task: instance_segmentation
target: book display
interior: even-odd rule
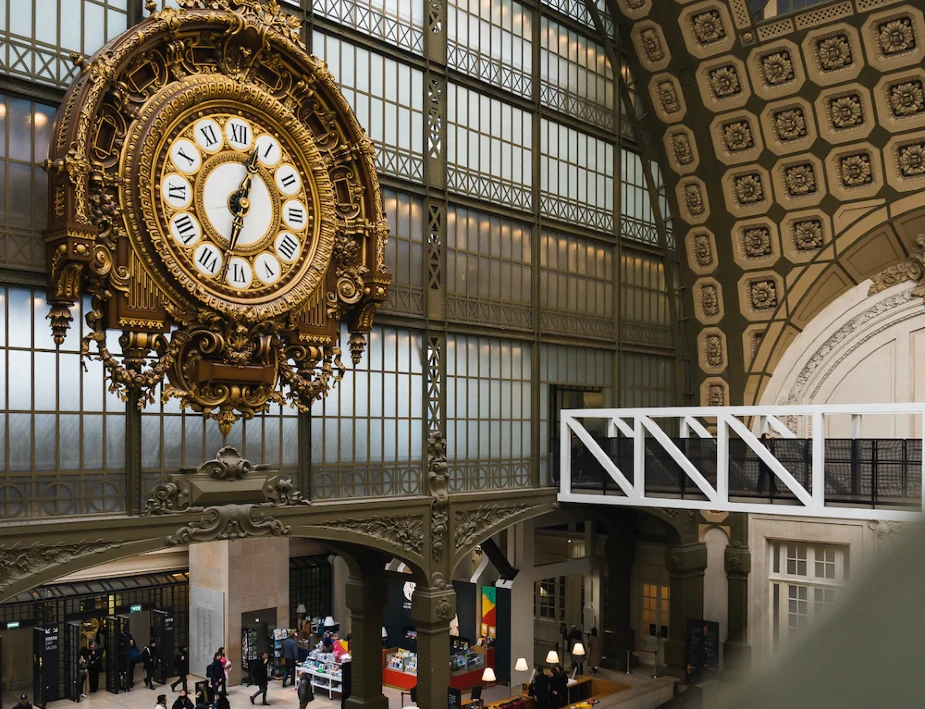
[[[324,653],[317,651],[312,651],[307,660],[297,666],[297,675],[303,671],[309,673],[311,683],[315,691],[321,690],[327,693],[329,699],[336,693],[341,694],[343,690],[342,682],[343,678],[342,663],[331,653]],[[346,662],[350,660],[350,655],[343,655],[341,659]]]

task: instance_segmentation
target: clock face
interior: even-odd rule
[[[178,265],[202,287],[227,299],[239,302],[276,297],[293,281],[313,251],[312,195],[306,184],[306,176],[286,135],[275,134],[256,117],[202,111],[188,117],[171,131],[164,147],[156,188],[155,203],[169,253]]]

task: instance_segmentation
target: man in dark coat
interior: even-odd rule
[[[219,694],[225,690],[225,675],[221,655],[218,651],[214,656],[213,661],[209,666],[207,672],[207,677],[211,683],[211,689],[213,694],[213,698],[217,698]]]
[[[159,652],[157,648],[156,641],[152,640],[149,644],[142,649],[139,657],[142,662],[145,673],[145,684],[150,690],[155,690],[153,678],[156,666],[159,659]]]
[[[290,635],[282,642],[282,652],[285,663],[285,673],[283,677],[282,685],[285,689],[288,680],[291,676],[292,685],[296,685],[296,667],[298,660],[298,644],[294,637]]]
[[[99,685],[99,678],[102,668],[102,652],[97,646],[95,642],[91,642],[89,647],[90,651],[88,672],[89,672],[90,693],[98,691]]]
[[[299,680],[297,693],[299,700],[299,709],[307,709],[307,705],[314,700],[313,688],[308,673],[302,672]]]
[[[537,672],[534,682],[534,688],[536,704],[536,709],[553,709],[552,680],[552,673],[549,667]]]
[[[27,694],[22,694],[19,700],[14,709],[33,709],[32,704],[28,700]]]
[[[257,684],[258,689],[256,693],[250,697],[251,704],[255,704],[255,700],[259,695],[263,694],[262,705],[268,705],[267,696],[268,684],[270,672],[269,663],[269,656],[266,652],[261,655],[261,660],[257,662],[251,672],[251,679],[253,683]]]
[[[187,648],[184,645],[176,654],[174,660],[174,668],[178,677],[177,681],[171,684],[171,690],[176,691],[177,685],[182,684],[183,692],[188,692],[187,679],[189,672],[189,660]]]
[[[557,665],[552,673],[551,684],[554,695],[553,706],[558,707],[564,707],[569,704],[568,697],[568,676],[561,665]]]

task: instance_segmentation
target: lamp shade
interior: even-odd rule
[[[576,642],[571,651],[572,654],[578,656],[584,656],[586,653],[582,643],[580,642]]]
[[[389,636],[388,635],[386,628],[383,626],[381,630],[381,636],[384,640],[385,639]]]
[[[325,619],[324,624],[324,628],[333,627],[337,624],[336,623],[332,616],[327,616]]]
[[[558,653],[554,650],[550,650],[546,657],[546,663],[551,664],[559,664],[559,658]]]
[[[306,613],[307,611],[306,607],[303,603],[299,603],[296,610],[297,614],[301,615]]]
[[[494,670],[490,667],[486,667],[482,675],[482,682],[496,682],[496,676]]]
[[[525,658],[518,658],[514,666],[514,670],[520,672],[524,672],[529,670],[529,667]]]

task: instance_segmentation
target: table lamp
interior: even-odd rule
[[[325,628],[332,628],[336,626],[336,623],[332,616],[331,617],[330,615],[325,618],[324,625]]]
[[[582,660],[586,653],[582,643],[580,642],[576,642],[573,647],[571,651],[572,655],[578,659],[577,668],[578,674],[582,674],[583,670],[583,664]]]
[[[554,665],[559,664],[559,658],[558,653],[554,650],[550,650],[547,655],[545,660],[547,664]]]
[[[296,611],[299,616],[304,615],[307,611],[305,604],[301,603],[299,603],[297,607]]]
[[[514,666],[514,670],[520,672],[524,672],[529,671],[529,667],[527,663],[525,658],[518,658]]]
[[[490,667],[486,667],[483,672],[482,677],[482,681],[487,683],[496,682],[496,676],[494,670]]]

